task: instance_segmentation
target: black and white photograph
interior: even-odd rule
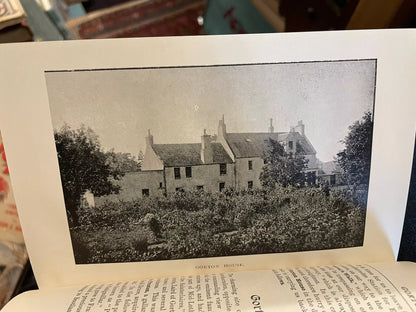
[[[376,78],[376,59],[316,61],[280,63],[171,67],[94,69],[73,70],[69,68],[45,72],[47,90],[69,230],[76,264],[118,263],[294,252],[358,247],[363,245],[370,174]]]

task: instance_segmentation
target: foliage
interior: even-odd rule
[[[119,179],[122,174],[120,171],[110,166],[106,155],[101,149],[98,137],[90,128],[81,127],[79,130],[72,130],[69,126],[65,126],[54,133],[57,152],[64,196],[66,209],[70,217],[70,226],[75,226],[79,224],[79,219],[77,211],[80,206],[81,196],[88,190],[97,196],[105,195],[119,191],[119,187],[113,184],[110,178],[115,179]]]
[[[339,164],[346,174],[346,180],[349,185],[355,188],[362,186],[368,186],[369,182],[371,155],[372,139],[373,127],[372,114],[368,112],[364,114],[361,120],[357,121],[349,127],[349,133],[342,142],[345,144],[344,150],[338,153],[336,159]]]
[[[80,220],[80,226],[71,228],[71,240],[79,242],[73,247],[78,263],[124,262],[192,258],[312,250],[342,248],[362,245],[364,232],[365,210],[346,199],[339,193],[325,194],[320,188],[301,188],[290,186],[284,187],[278,185],[274,188],[241,191],[229,190],[220,193],[190,192],[182,192],[159,197],[149,197],[129,202],[106,202],[102,206],[93,208],[83,208]]]
[[[140,150],[137,157],[138,162],[141,166],[141,164],[144,158],[144,154],[142,150]]]
[[[289,185],[296,186],[304,186],[306,181],[304,170],[307,168],[307,161],[303,155],[287,153],[282,145],[275,140],[269,139],[266,145],[265,156],[264,160],[265,162],[260,178],[263,186],[274,187],[277,183],[285,187]]]
[[[107,152],[106,153],[107,162],[111,169],[112,170],[116,172],[120,172],[124,174],[130,172],[136,172],[141,170],[141,163],[138,159],[137,161],[134,156],[129,153],[114,152],[116,151],[112,150],[111,150]]]

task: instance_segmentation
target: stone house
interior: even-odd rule
[[[204,132],[201,138],[201,143],[171,144],[153,144],[153,137],[149,132],[146,138],[146,148],[142,164],[142,172],[155,171],[161,171],[163,175],[163,180],[160,185],[167,193],[183,190],[187,190],[198,189],[210,192],[220,191],[226,187],[233,187],[235,166],[232,159],[223,147],[221,143],[214,142],[212,137]],[[146,192],[146,184],[142,184],[142,192]]]
[[[219,122],[217,136],[211,136],[205,133],[201,136],[201,143],[171,144],[155,144],[150,129],[146,138],[146,148],[142,164],[142,171],[135,173],[135,190],[130,190],[130,196],[135,197],[151,196],[183,190],[203,190],[209,192],[221,191],[226,188],[234,188],[238,190],[261,187],[260,176],[264,162],[264,150],[269,139],[275,140],[282,144],[288,153],[302,153],[308,160],[307,174],[316,175],[318,171],[319,163],[316,157],[316,151],[305,134],[305,126],[301,121],[288,132],[275,132],[271,120],[268,132],[254,133],[227,133],[224,117]]]

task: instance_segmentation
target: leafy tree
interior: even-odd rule
[[[132,172],[136,172],[141,170],[141,163],[136,160],[134,156],[133,157],[130,153],[126,153],[116,152],[113,149],[108,152],[106,152],[107,161],[110,166],[112,170],[117,171],[124,173]]]
[[[345,144],[345,149],[337,154],[336,159],[343,170],[346,174],[346,180],[348,184],[355,188],[364,185],[368,186],[369,182],[371,155],[373,125],[372,114],[368,112],[364,114],[361,120],[357,121],[349,127],[349,133],[342,142]]]
[[[120,171],[111,167],[108,161],[107,156],[101,149],[98,137],[90,128],[85,128],[84,126],[77,130],[71,130],[69,126],[64,126],[58,131],[55,130],[54,134],[62,183],[66,209],[70,217],[70,225],[75,226],[79,225],[79,217],[77,212],[81,201],[81,197],[87,190],[91,191],[94,195],[100,196],[119,192],[119,187],[112,182],[118,179],[123,175]]]
[[[305,185],[305,170],[308,162],[303,155],[287,153],[282,145],[275,140],[269,139],[266,145],[263,171],[260,176],[261,181],[263,186],[274,187],[277,183],[285,187],[290,186],[301,186]]]
[[[140,150],[138,154],[138,158],[137,156],[138,162],[140,165],[140,167],[144,158],[144,154],[142,150]]]

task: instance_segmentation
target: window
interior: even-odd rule
[[[224,190],[223,189],[225,188],[225,182],[220,182],[219,185],[219,190],[220,192]]]
[[[289,141],[288,144],[289,149],[293,149],[293,141]]]
[[[248,162],[248,170],[252,170],[253,168],[253,162],[254,161],[250,160]]]
[[[181,178],[180,169],[181,168],[174,168],[174,175],[175,179],[179,179]]]
[[[221,163],[220,166],[220,175],[226,175],[227,173],[227,164],[223,163]]]
[[[186,175],[187,178],[191,178],[192,176],[192,167],[185,167],[185,171]]]
[[[197,187],[196,187],[198,191],[203,191],[204,190],[204,186],[202,185],[197,185]]]
[[[159,186],[160,189],[163,188],[163,183],[161,182],[160,181]]]
[[[252,189],[253,187],[253,181],[248,181],[248,189]]]
[[[145,197],[149,196],[149,189],[142,189],[142,196]]]

